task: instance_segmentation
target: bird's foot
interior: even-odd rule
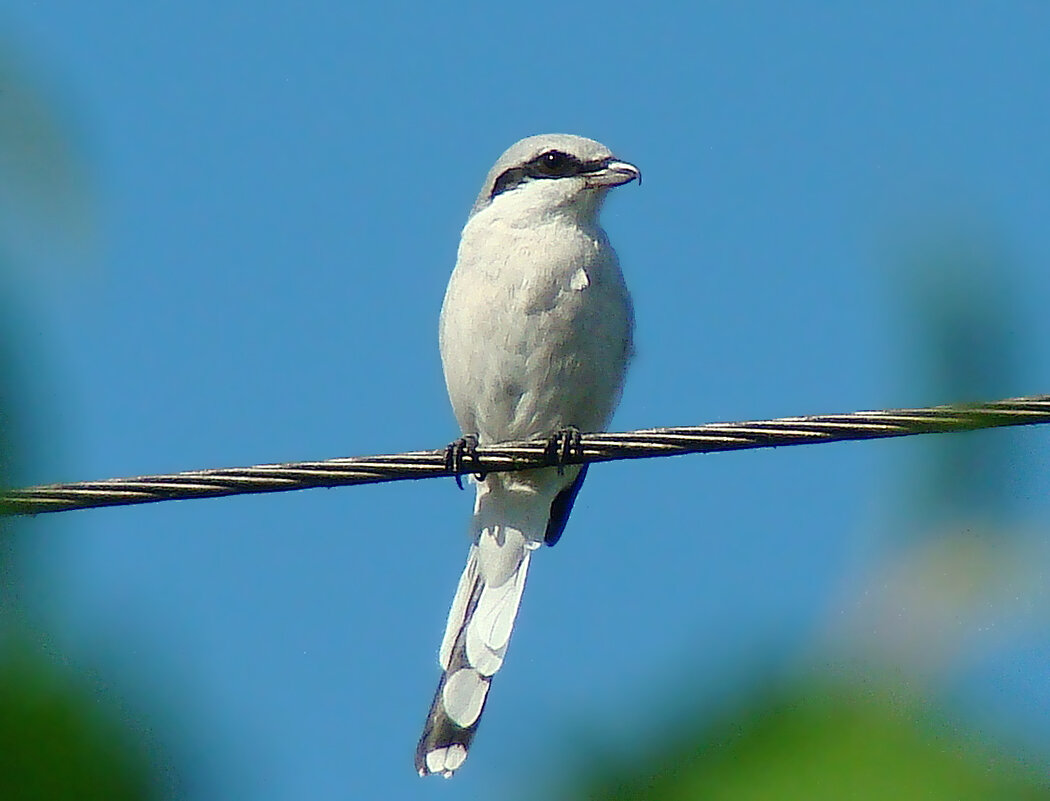
[[[571,457],[582,457],[581,432],[574,426],[566,426],[553,434],[548,441],[546,451],[547,455],[557,467],[559,475],[563,474],[565,465]]]
[[[449,444],[445,450],[445,469],[454,475],[458,488],[463,490],[462,474],[465,469],[465,463],[468,458],[476,469],[475,475],[478,480],[482,480],[486,474],[480,470],[479,459],[477,454],[478,438],[474,435],[466,435]]]

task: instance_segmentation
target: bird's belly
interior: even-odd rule
[[[477,433],[483,443],[543,437],[569,425],[588,432],[604,428],[618,399],[629,351],[630,313],[624,293],[593,285],[577,290],[567,281],[555,288],[518,286],[512,291],[493,287],[491,291],[474,291],[466,307],[449,310],[444,321],[442,349],[449,391],[458,420],[466,433]]]

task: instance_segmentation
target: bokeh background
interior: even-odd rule
[[[646,181],[614,192],[604,216],[637,303],[637,355],[614,429],[997,398],[1050,390],[1050,7],[1044,3],[463,4],[10,2],[0,8],[0,427],[3,480],[15,485],[439,447],[458,434],[445,397],[436,346],[436,318],[464,217],[489,166],[505,147],[524,135],[559,130],[598,138],[643,169]],[[609,464],[593,469],[562,543],[536,558],[513,646],[466,767],[451,781],[415,777],[411,756],[438,674],[434,655],[464,557],[470,498],[449,480],[83,511],[5,522],[0,559],[0,795],[4,798],[507,798],[1046,798],[1050,792],[1050,430],[1030,429]]]

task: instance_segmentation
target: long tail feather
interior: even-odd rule
[[[539,543],[528,539],[519,531],[506,525],[494,525],[481,530],[476,544],[472,546],[454,598],[439,655],[443,671],[416,753],[416,767],[421,776],[434,773],[449,777],[463,764],[483,711],[491,679],[502,665],[525,583],[531,552]]]

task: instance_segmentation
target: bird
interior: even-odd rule
[[[478,444],[545,438],[564,456],[578,446],[580,432],[604,431],[620,398],[633,343],[634,313],[617,257],[598,218],[609,189],[642,178],[637,166],[617,159],[607,147],[595,140],[567,134],[547,134],[523,138],[504,152],[490,169],[465,225],[439,317],[439,344],[448,395],[463,436],[448,447],[451,461],[471,458]],[[418,774],[450,777],[464,763],[485,705],[491,680],[503,663],[534,549],[558,542],[586,474],[586,466],[561,464],[557,467],[473,475],[476,490],[468,560],[458,584],[439,651],[442,674],[415,754]]]

